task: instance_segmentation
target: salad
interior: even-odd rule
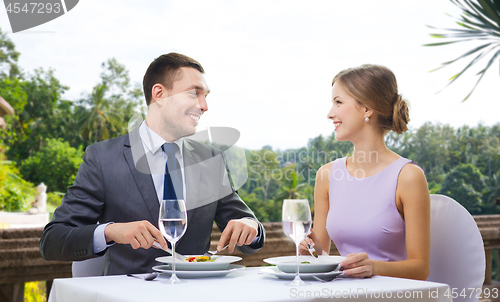
[[[215,259],[211,259],[210,256],[189,256],[184,259],[185,262],[211,262],[215,261]]]

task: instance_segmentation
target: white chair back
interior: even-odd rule
[[[436,282],[445,283],[450,286],[450,296],[454,298],[454,302],[471,301],[478,301],[476,294],[482,293],[481,289],[484,281],[485,273],[485,254],[483,241],[476,223],[468,211],[461,205],[451,198],[443,195],[437,195],[431,194],[431,252],[430,273],[427,280]],[[472,293],[473,289],[477,289]]]
[[[102,276],[104,272],[105,260],[105,256],[100,256],[102,257],[93,258],[81,261],[74,261],[72,264],[72,273],[73,277],[81,277],[98,276]]]

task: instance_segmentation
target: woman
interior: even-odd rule
[[[306,246],[312,240],[316,250],[328,255],[332,239],[341,255],[347,258],[340,263],[345,275],[356,277],[368,277],[374,275],[379,275],[426,280],[429,272],[430,258],[430,197],[425,176],[421,168],[387,148],[383,137],[391,130],[399,134],[406,132],[409,119],[408,104],[398,92],[397,84],[394,74],[386,67],[375,65],[364,65],[342,71],[333,78],[332,96],[333,104],[327,117],[333,121],[336,139],[340,141],[350,141],[355,145],[352,156],[338,159],[325,165],[318,170],[315,187],[315,214],[313,231],[301,245],[301,253],[306,254]]]

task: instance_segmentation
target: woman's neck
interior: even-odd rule
[[[399,156],[392,151],[388,149],[385,143],[383,135],[373,135],[352,143],[354,144],[354,149],[353,156],[349,157],[348,164],[352,169],[362,169],[368,172],[373,169],[377,169],[381,165],[385,165],[391,162]]]

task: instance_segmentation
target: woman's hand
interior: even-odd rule
[[[310,255],[309,248],[309,246],[315,247],[314,248],[319,255],[323,255],[323,250],[319,239],[312,229],[311,229],[309,233],[304,240],[300,243],[299,248],[299,254],[302,255]]]
[[[340,265],[343,270],[344,275],[352,277],[362,278],[363,277],[371,277],[373,274],[373,262],[369,258],[366,253],[359,253],[357,254],[348,254],[345,260],[340,263]]]

